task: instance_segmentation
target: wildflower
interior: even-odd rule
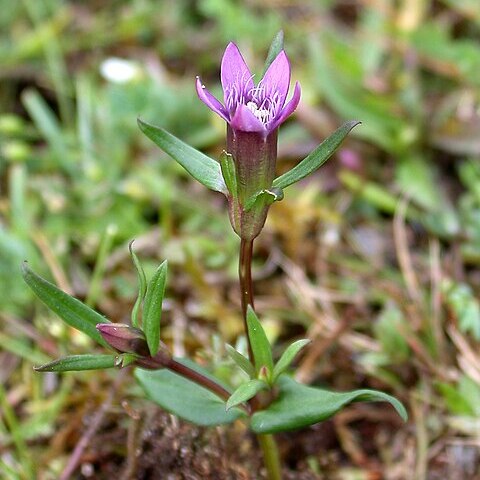
[[[296,108],[300,99],[300,84],[296,83],[292,99],[285,105],[290,83],[290,65],[286,53],[282,50],[271,64],[260,82],[255,86],[252,75],[238,48],[234,43],[230,43],[227,47],[223,56],[221,67],[221,80],[224,93],[224,106],[207,90],[198,76],[196,86],[199,97],[206,105],[225,120],[233,131],[254,132],[267,136],[273,132]]]
[[[277,154],[277,134],[278,128],[296,108],[300,99],[300,84],[296,82],[292,98],[286,103],[290,81],[290,64],[285,52],[281,51],[269,66],[262,79],[255,85],[253,77],[240,52],[234,43],[230,43],[224,53],[221,66],[221,79],[224,95],[224,104],[220,103],[205,87],[197,76],[196,88],[200,99],[212,110],[227,122],[227,153],[233,157],[235,183],[229,197],[230,217],[234,229],[242,239],[251,240],[259,234],[265,222],[269,206],[277,197],[277,193],[270,190],[274,179]]]

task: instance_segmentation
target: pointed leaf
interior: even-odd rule
[[[226,344],[226,349],[228,354],[235,363],[251,378],[255,378],[255,369],[251,362],[243,355],[230,345]]]
[[[148,397],[167,411],[183,419],[202,426],[213,426],[230,423],[239,418],[246,416],[245,412],[239,408],[233,408],[227,412],[225,407],[227,403],[210,391],[187,379],[167,369],[153,371],[149,370],[136,369],[135,376]],[[182,360],[182,362],[195,369],[204,375],[211,377],[209,372],[190,361]]]
[[[168,264],[166,259],[159,267],[148,284],[147,291],[144,302],[143,317],[143,321],[142,325],[150,352],[151,356],[155,356],[158,352],[160,339],[160,325],[162,310],[162,304],[164,296],[166,279]]]
[[[129,249],[131,257],[137,272],[137,276],[139,288],[138,295],[131,313],[132,324],[135,328],[139,326],[138,317],[138,313],[141,305],[145,297],[147,289],[146,276],[142,266],[136,254],[133,250],[133,246],[134,240],[132,240],[129,245]]]
[[[256,373],[258,375],[263,365],[267,368],[269,376],[271,375],[273,370],[273,361],[271,347],[264,330],[252,307],[249,304],[247,312],[247,319],[248,335],[253,353]]]
[[[118,355],[113,355],[101,354],[97,355],[93,354],[88,354],[84,355],[73,355],[60,358],[48,363],[34,368],[37,372],[56,372],[75,371],[90,370],[112,368],[116,366]]]
[[[36,295],[45,305],[69,325],[86,334],[101,345],[108,347],[107,343],[96,329],[96,325],[100,323],[107,323],[110,321],[77,299],[64,292],[32,271],[26,262],[22,265],[22,274],[25,281]]]
[[[270,46],[265,63],[264,68],[262,75],[262,78],[272,63],[278,55],[284,48],[284,33],[281,29],[275,36]]]
[[[272,379],[273,384],[281,374],[285,372],[292,362],[297,354],[311,341],[308,339],[303,339],[295,342],[288,346],[274,367]]]
[[[219,163],[211,158],[185,143],[162,128],[149,124],[138,119],[138,124],[143,133],[153,141],[158,146],[180,164],[194,178],[208,188],[222,193],[227,195],[228,191],[224,181]]]
[[[227,411],[233,407],[234,407],[253,398],[256,394],[262,390],[269,388],[267,383],[261,380],[253,379],[239,386],[232,395],[231,395],[226,404],[226,409]]]
[[[288,186],[304,178],[315,171],[329,159],[337,149],[351,130],[361,122],[355,121],[349,121],[336,130],[333,134],[326,139],[303,160],[289,171],[277,178],[273,182],[273,187],[284,189]]]
[[[364,389],[351,392],[340,393],[306,386],[298,383],[284,374],[277,384],[280,389],[278,398],[266,409],[255,413],[252,418],[251,427],[256,433],[272,433],[301,428],[326,420],[352,402],[367,401],[385,401],[390,403],[405,422],[408,416],[404,406],[395,398],[382,392]]]

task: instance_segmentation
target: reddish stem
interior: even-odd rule
[[[186,378],[211,391],[217,395],[225,401],[227,401],[232,394],[213,380],[193,369],[179,362],[161,350],[155,357],[147,357],[139,358],[135,363],[140,367],[154,370],[164,368],[173,371]]]
[[[253,364],[253,354],[248,334],[247,320],[246,319],[248,304],[254,309],[253,291],[253,287],[251,269],[253,246],[253,240],[247,240],[241,239],[239,261],[239,279],[240,285],[242,310],[245,334],[247,339],[249,359]]]

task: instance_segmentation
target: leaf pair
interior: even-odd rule
[[[266,380],[270,385],[274,385],[278,379],[290,366],[296,356],[311,340],[306,339],[298,340],[289,345],[275,365],[273,361],[272,349],[265,332],[255,312],[251,306],[248,306],[247,313],[247,322],[248,334],[255,364],[254,371],[257,377],[262,376],[262,372],[266,374]]]
[[[108,343],[104,340],[96,328],[97,323],[111,323],[107,319],[77,299],[64,292],[54,285],[33,272],[25,261],[22,267],[22,272],[24,280],[40,300],[70,326],[84,333],[101,345],[108,347]],[[110,368],[114,368],[117,355],[76,355],[64,357],[36,368],[37,371],[74,371]]]
[[[247,322],[248,334],[253,356],[253,364],[245,357],[228,344],[227,347],[227,352],[237,365],[246,372],[251,379],[238,387],[229,399],[226,406],[228,409],[247,401],[254,397],[260,391],[269,389],[275,385],[279,378],[289,367],[295,357],[303,347],[307,345],[310,341],[306,339],[297,341],[291,344],[284,352],[278,362],[274,365],[271,346],[261,324],[252,307],[248,305],[247,314]]]
[[[136,328],[140,328],[139,313],[142,308],[142,320],[141,325],[145,336],[151,356],[155,356],[158,352],[160,343],[160,335],[162,308],[165,291],[168,268],[168,263],[166,260],[160,264],[148,284],[144,270],[136,254],[133,249],[133,240],[129,245],[129,250],[132,260],[137,272],[138,284],[138,295],[131,313],[132,326]]]
[[[96,328],[98,324],[111,324],[109,320],[92,309],[79,300],[69,295],[31,270],[26,262],[22,265],[22,274],[25,281],[39,299],[68,325],[84,333],[104,347],[111,347]],[[160,342],[160,324],[167,271],[167,262],[165,261],[160,265],[147,286],[145,275],[139,261],[130,246],[131,255],[138,272],[139,282],[139,295],[132,312],[132,321],[134,325],[138,324],[138,311],[143,301],[143,328],[150,353],[153,357],[158,353]],[[90,354],[68,356],[38,367],[37,371],[72,371],[111,368],[115,366],[125,366],[133,360],[126,354],[120,355],[114,354],[109,355],[103,354],[97,355]]]
[[[228,195],[230,189],[234,188],[235,182],[232,172],[230,159],[222,155],[222,164],[185,143],[162,128],[149,124],[138,118],[138,124],[143,133],[165,152],[175,160],[194,178],[209,189]],[[327,161],[338,148],[351,130],[361,122],[355,121],[350,121],[345,123],[339,128],[298,164],[289,171],[274,180],[272,186],[280,191],[304,178],[315,171]],[[277,199],[281,199],[280,195],[276,194]]]
[[[407,413],[402,404],[393,397],[379,391],[363,389],[350,392],[333,392],[300,384],[284,374],[277,382],[278,396],[266,409],[255,412],[251,417],[250,426],[255,433],[273,433],[300,428],[326,420],[351,403],[363,401],[385,401],[392,405],[403,420],[407,420]],[[229,409],[225,409],[225,402],[210,391],[166,369],[155,371],[136,369],[135,376],[149,398],[167,411],[198,425],[211,426],[231,423],[236,420],[247,416],[245,411],[234,405],[228,405]],[[252,393],[262,390],[260,380],[251,380],[242,392],[231,394],[240,398],[242,394],[245,402]],[[211,374],[189,360],[178,360],[207,376]]]
[[[239,367],[251,378],[234,391],[226,403],[219,397],[203,387],[168,370],[152,371],[137,369],[135,373],[137,379],[149,398],[169,412],[198,425],[217,425],[230,423],[237,419],[246,417],[246,412],[238,406],[249,400],[263,390],[270,389],[274,384],[278,392],[275,400],[264,409],[254,412],[251,417],[250,428],[257,433],[272,433],[304,427],[327,419],[352,402],[367,401],[385,401],[391,404],[404,421],[408,415],[402,404],[393,397],[379,391],[363,389],[350,392],[335,392],[303,385],[284,374],[299,351],[307,344],[310,340],[298,340],[288,347],[275,365],[273,361],[271,347],[263,329],[253,309],[249,306],[247,318],[248,333],[253,353],[253,364],[231,346],[227,345],[227,352]],[[208,371],[188,360],[176,359],[206,376],[212,378]],[[216,383],[222,383],[216,378]]]

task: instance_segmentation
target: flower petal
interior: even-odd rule
[[[263,78],[260,83],[265,88],[267,97],[273,98],[275,92],[279,97],[278,103],[280,108],[284,105],[288,91],[290,82],[290,64],[286,53],[282,50],[268,68]]]
[[[301,94],[301,88],[299,82],[296,82],[294,89],[293,95],[292,97],[282,110],[279,116],[268,126],[268,130],[272,131],[276,128],[288,118],[293,112],[297,107],[300,100]]]
[[[197,93],[199,97],[209,108],[220,116],[226,121],[228,122],[229,118],[227,113],[224,107],[205,87],[202,83],[199,77],[197,75],[196,83],[196,87]]]
[[[231,41],[226,48],[222,59],[221,68],[221,82],[225,94],[233,87],[237,87],[237,90],[247,91],[254,88],[254,84],[251,73],[237,46]]]
[[[238,130],[246,132],[259,132],[266,133],[266,129],[262,122],[257,118],[247,106],[243,105],[239,105],[233,117],[230,122],[230,125],[233,130]]]

